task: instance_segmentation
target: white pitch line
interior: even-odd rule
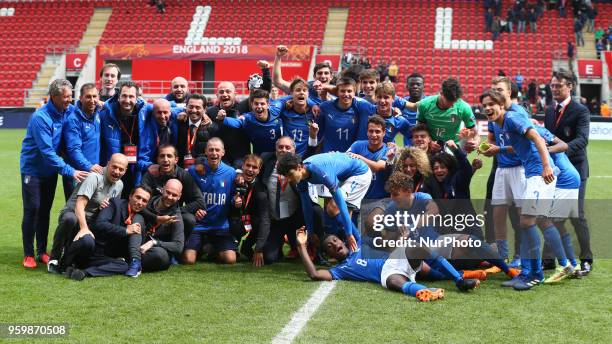
[[[292,343],[308,321],[331,292],[334,288],[336,284],[335,280],[330,282],[322,282],[318,289],[313,292],[308,300],[298,311],[294,313],[291,319],[279,333],[271,341],[272,344],[287,344]]]
[[[606,175],[601,175],[597,176],[590,176],[587,178],[612,178],[612,176]]]

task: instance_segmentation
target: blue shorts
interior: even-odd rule
[[[189,237],[185,244],[185,250],[194,250],[200,252],[204,244],[209,243],[211,244],[216,252],[221,252],[231,250],[237,251],[237,242],[229,230],[202,230],[198,231],[194,230]]]

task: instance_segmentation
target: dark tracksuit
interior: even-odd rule
[[[189,237],[196,223],[195,214],[198,209],[206,209],[202,193],[190,174],[183,168],[176,166],[173,173],[166,175],[159,174],[156,178],[147,172],[143,177],[141,185],[148,186],[153,192],[153,196],[161,195],[165,183],[170,179],[178,179],[183,186],[183,191],[178,203],[180,210],[185,232],[185,238]],[[143,210],[143,215],[148,223],[154,223],[156,215],[147,208]]]
[[[185,240],[183,224],[181,214],[177,205],[163,210],[157,210],[156,206],[161,200],[161,196],[151,198],[146,210],[156,215],[172,215],[177,216],[178,221],[174,223],[166,224],[155,227],[155,222],[147,222],[146,230],[143,230],[140,237],[136,236],[130,238],[130,249],[137,247],[151,240],[155,240],[158,243],[141,256],[142,268],[144,272],[162,271],[168,269],[171,264],[171,256],[179,257],[182,252]]]

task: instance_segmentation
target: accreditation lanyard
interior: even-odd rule
[[[193,137],[191,137],[191,131],[189,127],[188,131],[187,140],[187,144],[188,152],[190,153],[192,152],[192,148],[195,142],[196,137],[199,130],[199,125],[194,132]]]
[[[559,112],[559,113],[555,122],[555,128],[557,128],[566,110],[570,103],[569,101]]]
[[[289,181],[289,179],[287,178],[282,178],[279,174],[278,176],[278,182],[280,186],[281,190],[281,192],[284,192],[287,185]]]
[[[124,125],[122,121],[120,121],[120,127],[128,137],[130,145],[132,144],[132,137],[135,125],[135,124],[137,120],[138,119],[134,118],[132,124],[131,130],[128,134],[128,132]]]
[[[124,224],[129,225],[133,224],[132,223],[132,218],[134,214],[132,212],[131,207],[128,203],[128,216],[125,221]]]

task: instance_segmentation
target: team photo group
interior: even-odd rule
[[[590,118],[588,109],[571,98],[577,81],[571,71],[559,70],[549,77],[554,100],[539,123],[517,101],[518,87],[506,76],[491,76],[490,88],[483,91],[476,105],[488,120],[479,124],[470,105],[462,100],[461,81],[451,76],[443,81],[437,94],[423,94],[426,77],[416,71],[405,79],[407,95],[397,95],[393,81],[382,81],[378,71],[354,64],[336,74],[328,62],[315,64],[311,82],[300,78],[284,81],[280,64],[288,48],[278,45],[273,65],[259,60],[260,73],[248,79],[248,97],[241,100],[232,81],[217,82],[214,100],[190,90],[189,82],[180,75],[173,79],[167,97],[145,100],[137,83],[122,80],[119,66],[108,62],[101,70],[99,84],[88,83],[75,90],[68,80],[56,79],[49,86],[49,100],[32,114],[21,146],[20,165],[23,210],[22,229],[24,269],[45,265],[47,273],[74,280],[115,275],[135,276],[193,264],[233,264],[246,260],[256,268],[292,259],[300,261],[310,279],[323,281],[340,280],[368,281],[426,302],[444,299],[445,289],[426,287],[430,281],[451,280],[461,292],[473,291],[491,274],[502,273],[508,277],[500,286],[520,291],[588,276],[593,266],[588,227],[583,208],[588,171],[587,149]],[[484,207],[472,199],[470,182],[486,158],[492,161]],[[66,203],[58,214],[51,211],[60,174]],[[51,219],[57,215],[57,227],[50,232]]]

